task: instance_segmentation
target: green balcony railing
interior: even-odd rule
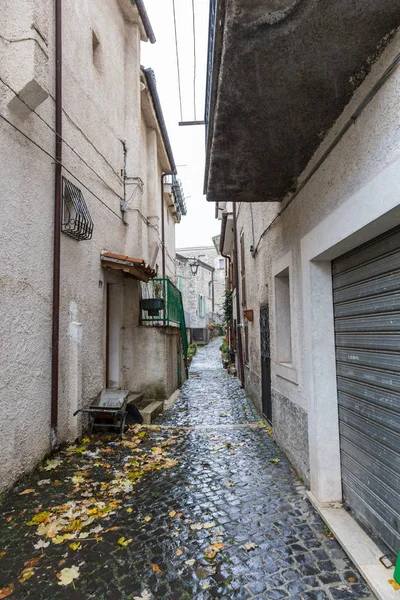
[[[141,302],[141,318],[144,325],[180,327],[182,343],[186,369],[187,367],[187,357],[188,345],[184,312],[181,292],[178,289],[169,279],[156,278],[150,280],[146,283],[141,282],[141,291],[142,295]]]

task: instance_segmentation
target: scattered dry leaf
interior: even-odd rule
[[[62,464],[62,461],[60,460],[48,460],[44,468],[44,470],[49,471],[55,469]]]
[[[47,542],[43,540],[39,540],[35,545],[34,543],[34,548],[37,550],[41,549],[43,553],[43,549],[49,546],[50,544],[50,542]]]
[[[12,583],[10,586],[1,588],[0,591],[0,600],[5,598],[11,595],[14,591],[14,586]]]
[[[177,512],[173,510],[169,512],[169,516],[172,518],[176,516],[177,513],[175,513]]]
[[[133,540],[131,539],[127,539],[123,536],[121,537],[120,537],[117,543],[119,545],[123,547],[125,547],[129,545]]]
[[[159,565],[153,564],[151,566],[153,571],[159,573],[161,573],[162,575],[163,571],[157,566]]]
[[[211,560],[214,559],[217,553],[216,549],[215,551],[210,545],[209,547],[207,547],[204,553],[204,555],[206,558]]]
[[[25,495],[33,493],[35,493],[36,490],[34,489],[28,488],[30,489],[26,489],[19,494],[20,495]]]
[[[257,544],[253,543],[254,542],[250,542],[248,543],[243,545],[243,548],[247,551],[249,551],[258,547]]]
[[[151,600],[152,596],[151,593],[146,590],[144,590],[140,596],[135,596],[133,600]]]
[[[144,517],[144,521],[147,522],[151,521],[152,517],[151,515],[148,515]]]
[[[183,554],[183,549],[181,548],[177,550],[175,554],[177,555],[175,556],[179,556]]]
[[[185,560],[185,564],[189,566],[193,566],[195,563],[195,559],[191,559],[186,561]]]
[[[74,580],[78,578],[80,574],[79,571],[79,567],[73,566],[70,568],[65,568],[61,570],[61,572],[56,575],[59,580],[59,585],[65,585],[63,586],[69,585],[74,582]]]
[[[33,567],[28,567],[24,569],[23,570],[20,575],[19,579],[18,579],[20,583],[22,583],[29,579],[33,576],[34,572],[34,571]]]
[[[69,544],[69,548],[70,546],[71,550],[76,551],[80,549],[81,547],[81,543],[79,542],[76,542]]]
[[[394,579],[390,579],[389,581],[388,579],[389,584],[393,587],[394,590],[399,591],[400,589],[400,584],[395,581]]]
[[[24,562],[24,566],[27,567],[34,567],[39,561],[41,557],[37,557],[28,560]]]

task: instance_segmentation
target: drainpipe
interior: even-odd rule
[[[240,297],[240,288],[238,264],[237,226],[236,205],[237,204],[233,203],[233,222],[234,244],[234,262],[236,285],[236,298],[237,320],[237,340],[238,344],[239,374],[242,389],[244,386],[244,370],[243,359],[242,342],[241,331],[242,325],[241,320]]]
[[[214,269],[212,272],[212,281],[211,279],[212,285],[212,309],[213,317],[214,319],[215,301],[214,283]]]
[[[61,246],[61,216],[62,194],[62,0],[55,0],[55,65],[56,69],[55,74],[55,178],[54,230],[53,275],[52,320],[52,360],[51,383],[51,449],[55,450],[57,446],[58,404],[59,370],[59,325],[60,303],[60,268]]]
[[[164,173],[161,177],[161,233],[162,255],[162,278],[165,279],[166,275],[166,263],[165,242],[165,219],[164,196],[164,179],[169,175]]]

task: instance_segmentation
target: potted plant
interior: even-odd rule
[[[147,311],[150,317],[155,317],[159,316],[159,312],[164,309],[164,300],[162,297],[162,292],[160,282],[157,281],[153,283],[153,288],[154,298],[145,298],[141,299],[141,309]]]

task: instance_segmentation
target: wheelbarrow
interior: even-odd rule
[[[89,430],[90,434],[94,428],[114,429],[119,430],[121,438],[124,432],[128,414],[133,414],[136,422],[142,422],[142,418],[139,412],[133,403],[136,397],[132,397],[129,401],[130,392],[126,390],[103,390],[96,399],[89,407],[77,410],[73,413],[75,417],[79,413],[83,413],[88,414],[89,420]]]

